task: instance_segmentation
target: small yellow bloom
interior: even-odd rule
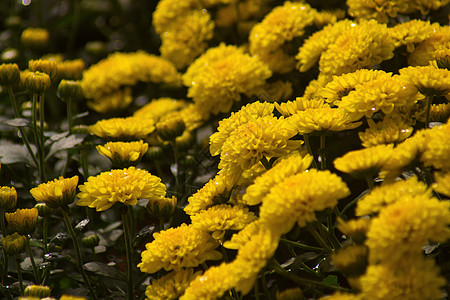
[[[119,168],[127,167],[131,165],[135,165],[143,156],[147,152],[148,148],[148,144],[141,140],[138,142],[109,142],[102,146],[100,145],[96,146],[97,151],[102,155],[110,159],[113,163],[114,167]]]
[[[25,80],[25,85],[28,90],[32,93],[36,93],[38,94],[43,93],[49,89],[51,85],[51,81],[49,76],[46,74],[38,71],[36,72],[30,72],[26,75]]]
[[[358,135],[364,147],[369,147],[376,146],[381,144],[385,144],[398,143],[403,141],[411,135],[414,129],[400,120],[396,122],[390,118],[386,117],[380,122],[376,123],[371,119],[368,119],[367,122],[369,126],[364,132],[359,132]]]
[[[68,80],[77,80],[77,81],[82,79],[82,74],[85,68],[85,64],[83,60],[81,59],[73,59],[75,60],[56,61],[57,64],[58,74],[60,78]]]
[[[1,186],[0,191],[0,212],[3,212],[14,208],[17,204],[17,193],[14,187]]]
[[[69,99],[76,101],[77,101],[83,98],[83,92],[80,84],[79,81],[68,80],[62,79],[58,86],[57,93],[58,97],[62,99],[63,101],[67,101]]]
[[[427,166],[431,166],[437,169],[450,170],[450,139],[448,139],[450,132],[450,121],[445,124],[440,126],[436,126],[429,130],[426,130],[425,135],[425,141],[422,155],[419,159]]]
[[[0,67],[0,86],[8,86],[18,84],[20,79],[20,72],[19,68],[17,64],[1,64]]]
[[[151,119],[140,118],[134,117],[129,117],[127,118],[113,118],[99,121],[95,124],[88,127],[89,132],[102,138],[117,139],[139,140],[147,137],[155,130],[154,121]]]
[[[207,260],[218,260],[222,258],[222,254],[214,249],[219,245],[208,233],[199,230],[185,224],[180,226],[153,234],[154,240],[150,243],[146,243],[146,250],[142,252],[142,261],[138,265],[141,271],[152,274],[163,268],[167,271],[172,270],[178,270],[185,268],[196,267]]]
[[[415,85],[415,86],[422,94],[430,96],[439,96],[446,95],[450,93],[450,70],[437,68],[431,65],[428,66],[418,67],[410,67],[404,68],[399,70],[401,77],[403,77],[405,81],[408,81]]]
[[[41,184],[37,187],[30,190],[30,192],[35,199],[40,202],[44,202],[48,207],[53,208],[57,208],[61,206],[67,205],[73,202],[76,192],[76,188],[79,180],[78,176],[73,176],[72,178],[66,178],[60,177],[46,183]]]
[[[147,286],[145,293],[148,299],[157,300],[175,300],[179,298],[184,292],[189,285],[191,281],[201,274],[201,270],[194,273],[194,271],[191,267],[187,269],[181,269],[177,271],[173,271],[166,275],[158,279],[152,280],[151,284]]]
[[[182,135],[186,127],[181,115],[176,113],[172,113],[167,115],[159,120],[156,124],[156,131],[161,139],[165,141],[169,141],[173,140],[177,137]]]
[[[38,211],[35,207],[30,209],[18,209],[13,213],[5,213],[5,217],[12,231],[17,232],[21,235],[27,235],[32,233],[35,229],[37,223],[38,217]]]
[[[50,78],[51,80],[55,80],[58,74],[58,71],[56,62],[48,60],[38,59],[40,60],[29,60],[28,63],[28,69],[32,72],[36,72],[38,71],[47,74]]]
[[[61,300],[87,300],[87,298],[83,297],[74,296],[70,295],[63,295],[58,299]]]
[[[35,49],[42,49],[46,48],[49,42],[50,36],[48,30],[47,30],[43,28],[37,28],[29,27],[22,32],[21,37],[21,41],[24,45],[26,48]]]
[[[26,236],[22,235],[20,235],[16,232],[13,233],[13,234],[1,237],[1,245],[2,247],[8,255],[13,256],[20,253],[24,252],[28,244],[28,240]]]
[[[161,217],[166,219],[173,215],[175,211],[176,206],[177,202],[177,198],[174,196],[171,198],[162,197],[156,198],[150,198],[146,206],[146,209],[150,216],[150,217],[155,218],[159,218]]]
[[[147,199],[164,197],[166,190],[166,186],[162,183],[160,178],[151,174],[147,171],[133,167],[126,169],[117,169],[104,172],[96,176],[91,176],[84,184],[79,186],[80,193],[76,194],[80,198],[77,202],[78,206],[87,206],[94,208],[98,211],[103,211],[113,206],[116,202],[128,205],[136,205],[139,199]]]
[[[406,45],[407,52],[413,52],[415,48],[415,45],[420,43],[432,36],[437,29],[439,28],[439,24],[437,23],[430,24],[430,21],[426,21],[414,19],[413,20],[406,22],[398,24],[388,29],[389,33],[394,39],[396,47],[400,47],[402,45]]]
[[[42,298],[49,297],[51,293],[51,291],[50,287],[41,285],[30,285],[26,287],[24,291],[24,296],[35,297]]]
[[[245,228],[241,230],[237,233],[233,234],[230,240],[224,242],[223,246],[228,249],[233,249],[237,250],[239,249],[248,242],[250,241],[251,237],[252,237],[259,233],[259,231],[265,229],[267,224],[262,223],[259,218],[258,220],[254,221],[246,226],[245,227]]]
[[[179,100],[166,97],[154,99],[134,112],[133,116],[143,119],[152,119],[156,122],[162,117],[171,112],[179,110],[186,106],[187,102],[183,100]]]
[[[277,111],[285,117],[291,116],[301,111],[304,111],[308,109],[313,109],[326,108],[330,106],[325,103],[323,99],[310,99],[303,97],[297,97],[295,100],[282,103],[274,103]]]

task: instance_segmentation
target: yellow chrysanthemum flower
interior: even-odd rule
[[[417,177],[412,177],[406,180],[401,180],[393,182],[383,182],[383,184],[374,188],[372,191],[357,202],[356,215],[359,216],[367,215],[379,212],[384,207],[400,200],[406,195],[413,196],[426,195],[431,197],[431,190],[428,190],[428,186],[424,183],[419,181]]]
[[[432,96],[439,96],[446,95],[450,93],[450,70],[437,68],[431,65],[427,66],[421,67],[420,66],[414,67],[409,67],[401,69],[399,71],[404,80],[412,83],[422,94]]]
[[[107,171],[95,176],[91,176],[84,184],[79,186],[80,193],[76,194],[80,198],[76,205],[83,206],[87,206],[94,208],[98,211],[103,211],[109,208],[116,203],[122,203],[128,205],[136,205],[139,199],[146,199],[164,197],[166,190],[166,186],[162,183],[160,178],[151,174],[147,171],[133,167],[126,169],[120,169]]]
[[[319,28],[320,28],[328,24],[333,24],[340,20],[344,18],[346,14],[346,11],[341,9],[334,9],[336,10],[331,10],[317,11],[314,15],[314,25]]]
[[[411,135],[414,129],[400,120],[396,122],[390,118],[386,117],[380,122],[376,123],[371,119],[368,119],[367,122],[369,126],[364,132],[359,132],[358,135],[364,147],[371,147],[376,146],[381,144],[385,144],[398,143],[403,141]]]
[[[408,52],[413,52],[415,48],[415,45],[427,39],[432,36],[435,31],[439,28],[439,24],[437,23],[430,24],[430,21],[425,21],[415,19],[410,21],[398,24],[388,29],[390,34],[394,39],[396,48],[405,44]]]
[[[437,182],[432,185],[433,190],[438,193],[442,194],[448,197],[450,197],[450,173],[446,173],[436,172],[434,175],[436,181]]]
[[[208,232],[212,232],[212,237],[217,240],[222,240],[226,230],[240,230],[256,219],[256,217],[253,212],[249,212],[248,208],[240,206],[233,206],[225,204],[221,204],[209,208],[191,216],[192,226],[197,229]]]
[[[135,117],[129,117],[125,118],[114,118],[102,120],[99,121],[95,124],[88,127],[88,131],[92,134],[96,135],[102,138],[116,139],[131,140],[136,140],[143,139],[147,137],[155,130],[154,121],[151,119],[147,119]]]
[[[371,226],[367,234],[366,244],[370,250],[369,258],[372,264],[380,261],[394,265],[400,262],[406,257],[421,257],[422,248],[428,241],[437,242],[443,242],[450,238],[450,231],[448,227],[450,224],[450,202],[446,201],[440,201],[435,198],[431,198],[427,195],[422,195],[414,196],[406,195],[396,202],[381,210],[378,216],[372,220]]]
[[[36,226],[38,218],[38,211],[35,207],[30,209],[18,209],[12,213],[5,213],[5,218],[9,225],[11,231],[19,233],[21,235],[26,235],[31,234],[34,230]]]
[[[160,49],[161,57],[170,61],[179,69],[183,68],[188,65],[207,48],[207,41],[213,37],[214,29],[214,23],[206,10],[194,10],[186,14],[177,18],[176,22],[173,22],[161,35],[162,43]]]
[[[428,65],[430,61],[436,60],[436,50],[440,48],[450,48],[450,26],[441,26],[434,31],[431,36],[420,43],[416,46],[414,52],[412,52],[408,58],[408,64],[412,66],[424,66]]]
[[[425,131],[425,142],[422,155],[420,159],[424,164],[426,166],[431,166],[437,169],[450,170],[450,139],[448,138],[450,135],[450,122],[440,126],[436,126],[429,130]]]
[[[189,283],[201,274],[201,270],[194,273],[194,270],[191,268],[187,269],[181,269],[177,271],[170,272],[170,273],[158,279],[152,280],[151,284],[147,286],[145,293],[146,297],[150,300],[175,300],[179,298],[184,292],[189,285]]]
[[[450,2],[449,0],[435,0],[431,1],[427,0],[415,0],[410,3],[411,7],[410,9],[417,11],[420,11],[422,15],[428,15],[431,9],[432,10],[437,10],[446,5]]]
[[[430,114],[430,121],[433,122],[440,122],[445,123],[449,120],[450,116],[450,103],[443,103],[441,104],[433,104],[431,105]],[[420,120],[420,121],[425,122],[425,118],[424,120]]]
[[[106,95],[98,96],[94,101],[90,101],[87,103],[88,107],[98,112],[105,113],[114,111],[124,109],[130,105],[133,100],[132,93],[132,89],[129,87],[125,87],[117,90],[112,93]]]
[[[144,119],[151,119],[157,122],[160,118],[173,111],[176,111],[181,109],[187,105],[187,102],[183,100],[178,100],[171,98],[163,97],[158,99],[154,99],[134,112],[133,116]]]
[[[224,242],[223,245],[225,248],[230,249],[238,250],[239,249],[248,242],[250,241],[251,237],[252,237],[258,234],[260,230],[264,230],[262,229],[267,227],[262,223],[260,219],[256,219],[258,220],[254,221],[246,226],[245,227],[245,228],[241,230],[237,233],[233,234],[230,240]]]
[[[334,43],[341,33],[350,27],[355,25],[352,20],[345,19],[343,20],[326,26],[321,30],[316,32],[306,39],[305,41],[299,49],[299,53],[295,57],[298,62],[296,67],[302,72],[306,71],[316,64],[322,54],[330,45]]]
[[[330,106],[325,103],[323,99],[310,99],[303,97],[297,97],[296,100],[288,101],[284,103],[275,103],[275,107],[279,113],[286,117],[292,116],[298,112],[307,110],[308,109],[315,109],[326,108]]]
[[[147,151],[148,149],[148,144],[142,141],[136,142],[109,142],[104,145],[100,145],[96,146],[97,151],[102,155],[110,159],[115,167],[126,167],[136,162],[138,162]]]
[[[342,110],[328,107],[322,107],[324,108],[308,109],[304,111],[300,111],[286,119],[291,125],[295,127],[300,134],[307,134],[315,132],[319,133],[329,131],[341,131],[353,129],[359,127],[363,122],[356,122],[352,123],[353,120]]]
[[[243,107],[237,112],[232,112],[230,117],[223,119],[219,121],[219,125],[216,132],[210,136],[210,151],[213,156],[220,154],[224,143],[231,133],[237,129],[240,126],[250,121],[258,119],[260,117],[269,116],[273,116],[274,104],[265,102],[262,103],[258,101],[257,102],[251,103]]]
[[[357,277],[363,274],[367,266],[368,262],[368,250],[366,246],[360,245],[350,245],[345,247],[341,248],[335,253],[332,254],[331,257],[333,264],[337,270],[347,277]]]
[[[241,125],[232,131],[222,146],[219,165],[219,169],[232,170],[239,167],[243,170],[249,169],[264,157],[268,159],[285,155],[291,150],[298,149],[302,142],[298,140],[289,140],[296,134],[296,130],[284,119],[279,119],[275,117],[265,116]]]
[[[50,35],[48,30],[43,28],[41,28],[27,27],[22,33],[20,38],[22,43],[23,43],[26,48],[41,50],[46,48],[48,44],[50,39]]]
[[[393,144],[389,145],[380,145],[368,148],[348,152],[344,155],[334,160],[334,165],[339,171],[350,174],[356,177],[360,177],[364,178],[366,174],[371,176],[378,173],[378,172],[386,163],[391,157],[393,153]]]
[[[388,23],[389,18],[395,18],[397,15],[397,13],[401,13],[406,11],[409,7],[409,1],[405,0],[367,0],[347,0],[346,2],[348,7],[349,7],[348,11],[349,15],[358,19],[374,19],[381,23]]]
[[[162,197],[147,199],[149,200],[146,206],[146,209],[150,216],[150,217],[155,218],[162,218],[167,219],[171,217],[175,211],[176,206],[177,202],[177,198],[174,196],[170,198]]]
[[[339,200],[349,195],[350,191],[340,177],[328,171],[318,171],[315,169],[311,169],[307,172],[297,174],[288,178],[271,188],[270,192],[264,197],[260,211],[260,217],[262,222],[268,224],[282,233],[286,233],[293,227],[295,223],[302,227],[315,219],[315,211],[320,211],[326,208],[330,208],[335,206]]]
[[[179,18],[196,8],[201,8],[199,1],[193,0],[183,1],[181,2],[177,0],[162,0],[158,2],[155,10],[152,15],[152,22],[155,29],[158,34],[162,34]]]
[[[289,57],[284,53],[280,54],[290,62],[290,68],[275,68],[278,62],[274,63],[271,58],[271,54],[280,51],[283,44],[303,35],[304,33],[304,28],[312,24],[314,20],[313,16],[316,11],[307,4],[303,2],[293,2],[287,1],[281,6],[275,7],[271,12],[267,14],[263,20],[252,28],[249,37],[250,54],[259,56],[265,63],[267,63],[273,72],[285,73],[293,70],[294,61],[294,57]]]
[[[189,204],[183,210],[189,215],[193,215],[215,204],[224,203],[228,201],[229,194],[235,182],[232,177],[228,176],[225,172],[219,172],[216,176],[208,181],[204,186],[191,196],[187,199]]]
[[[62,206],[72,203],[75,197],[76,193],[76,188],[78,184],[79,176],[74,176],[70,178],[66,178],[60,177],[46,183],[41,184],[37,187],[30,190],[31,195],[39,202],[44,202],[48,206],[52,208],[56,208]]]
[[[185,268],[196,267],[207,260],[218,260],[222,258],[222,254],[214,249],[219,245],[209,234],[186,224],[182,224],[181,226],[156,233],[153,234],[154,240],[150,243],[146,243],[146,250],[141,253],[142,259],[138,266],[141,271],[152,274],[163,268],[167,271],[172,270],[178,270]]]
[[[27,248],[28,244],[28,240],[26,236],[22,235],[20,235],[16,232],[13,233],[13,234],[5,236],[1,235],[1,246],[5,253],[11,256],[13,256],[22,253]]]
[[[322,88],[318,89],[317,94],[325,99],[325,101],[331,104],[336,104],[340,101],[352,91],[354,91],[357,85],[363,84],[370,81],[380,79],[386,80],[391,79],[392,73],[387,73],[381,70],[373,70],[361,69],[354,72],[331,77],[334,78]]]
[[[248,205],[256,205],[262,202],[263,197],[266,195],[273,186],[283,181],[288,177],[305,171],[310,165],[312,163],[313,157],[307,153],[302,155],[299,151],[295,151],[277,160],[274,166],[263,174],[255,179],[254,183],[247,187],[246,191],[243,197],[243,201]]]
[[[63,79],[72,80],[81,80],[82,78],[82,74],[85,68],[85,64],[83,60],[81,59],[75,59],[73,60],[63,60],[59,61],[55,60],[55,61],[57,65],[58,72],[58,76]]]
[[[381,63],[382,61],[391,59],[394,55],[394,42],[388,32],[386,25],[380,24],[373,20],[366,21],[362,20],[357,24],[353,24],[347,27],[347,29],[340,33],[339,37],[322,53],[319,63],[319,69],[323,74],[332,75],[339,75],[352,72],[362,68],[370,68],[377,64]]]
[[[415,104],[417,99],[417,90],[413,85],[406,82],[399,76],[395,76],[388,78],[382,78],[363,83],[356,86],[354,91],[351,91],[348,95],[343,97],[341,101],[337,103],[338,107],[353,115],[356,120],[363,116],[370,117],[376,112],[380,110],[386,114],[392,113],[395,107],[400,107],[411,106]]]
[[[147,82],[164,83],[177,86],[181,84],[181,76],[170,62],[164,59],[154,55],[148,54],[143,51],[139,51],[132,53],[123,53],[117,52],[112,54],[83,72],[83,78],[81,83],[85,97],[89,99],[93,104],[93,108],[99,105],[103,102],[103,98],[115,93],[125,86],[132,86],[140,82]],[[117,107],[106,107],[114,111]]]
[[[244,53],[243,49],[230,45],[221,44],[220,46],[210,49],[192,63],[183,76],[183,82],[188,88],[188,97],[192,97],[198,108],[206,112],[216,114],[229,111],[234,101],[239,101],[242,93],[249,96],[257,94],[260,88],[265,84],[265,80],[271,76],[271,72],[266,65],[257,58]]]
[[[401,299],[415,300],[430,299],[441,299],[443,295],[441,288],[446,284],[446,280],[440,274],[440,270],[432,260],[426,260],[419,257],[412,259],[408,259],[408,263],[402,264],[401,268],[383,264],[377,265],[372,265],[368,267],[366,274],[361,277],[362,297],[368,300]]]
[[[1,186],[0,189],[0,212],[4,212],[8,210],[13,209],[17,204],[17,193],[14,187]]]
[[[223,262],[223,263],[217,266],[212,266],[201,275],[197,277],[191,282],[189,286],[186,290],[184,295],[180,297],[180,300],[195,300],[202,299],[209,300],[218,299],[224,295],[226,291],[230,290],[232,288],[236,285],[236,278],[234,274],[234,266]]]
[[[337,218],[337,228],[344,234],[348,237],[352,239],[355,244],[363,244],[366,238],[366,235],[371,223],[371,218],[364,218],[352,219],[345,221],[341,218]]]

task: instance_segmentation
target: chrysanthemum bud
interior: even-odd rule
[[[281,292],[277,292],[276,299],[279,300],[300,300],[304,299],[303,293],[301,289],[297,287],[298,288],[293,288],[285,290]]]
[[[162,140],[169,141],[173,140],[184,132],[185,128],[185,124],[183,120],[180,115],[176,114],[174,114],[170,116],[162,119],[157,122],[156,126],[156,130],[159,136]]]
[[[57,90],[58,97],[65,101],[68,99],[73,99],[71,100],[77,101],[83,98],[83,91],[79,81],[67,80],[62,79],[60,83]]]
[[[4,212],[8,210],[12,209],[16,206],[17,202],[17,193],[14,187],[7,187],[5,186],[0,188],[0,212]]]
[[[38,211],[38,215],[42,217],[48,216],[52,214],[54,210],[55,209],[51,208],[44,203],[42,202],[35,204],[34,209],[35,207]]]
[[[7,254],[11,256],[22,253],[25,249],[26,249],[28,240],[27,240],[26,236],[20,235],[16,232],[12,234],[1,238],[1,245],[4,250]]]
[[[435,55],[436,61],[438,68],[450,70],[450,49],[439,49],[435,51]]]
[[[85,68],[85,64],[83,60],[81,59],[76,59],[74,60],[70,60],[61,62],[57,64],[58,69],[58,73],[60,77],[60,78],[68,80],[81,80],[83,71]]]
[[[46,29],[40,28],[28,28],[23,31],[21,36],[21,40],[25,47],[30,49],[37,50],[45,49],[47,46],[49,42],[49,33]]]
[[[346,247],[342,248],[337,252],[332,254],[331,256],[333,263],[337,270],[341,272],[344,276],[349,277],[358,277],[364,273],[366,269],[368,262],[368,250],[366,246],[360,245],[351,245]]]
[[[72,128],[72,132],[75,134],[84,134],[88,135],[89,134],[88,127],[87,125],[77,125]]]
[[[32,93],[36,93],[38,94],[42,93],[46,91],[50,88],[51,84],[51,82],[50,78],[47,74],[40,72],[31,72],[26,75],[25,80],[25,85],[28,90]]]
[[[51,208],[56,208],[64,206],[72,203],[75,197],[76,193],[76,189],[79,179],[78,175],[73,177],[69,178],[58,177],[60,178],[41,184],[37,187],[30,190],[30,192],[36,201],[43,202]]]
[[[131,166],[137,164],[142,157],[147,151],[149,145],[141,140],[142,141],[128,142],[109,142],[102,146],[102,145],[97,146],[96,148],[100,154],[104,156],[109,158],[112,162],[114,168],[122,168]]]
[[[98,246],[100,239],[98,235],[94,234],[87,236],[82,238],[81,242],[83,247],[88,248],[93,248],[97,246]]]
[[[20,71],[18,65],[14,63],[15,64],[1,64],[0,67],[0,85],[5,86],[9,86],[18,83],[20,80]]]
[[[37,223],[38,215],[38,211],[35,207],[30,209],[18,209],[13,213],[5,213],[5,217],[12,231],[18,232],[19,234],[24,235],[31,234],[35,229]]]
[[[163,149],[161,147],[157,146],[152,146],[151,148],[150,146],[147,152],[147,155],[150,159],[155,160],[156,160],[162,157],[163,153]]]
[[[28,69],[33,72],[37,72],[38,71],[46,74],[50,76],[51,80],[55,80],[56,77],[58,73],[57,65],[55,61],[53,61],[40,59],[38,60],[32,60],[28,61]]]
[[[162,197],[150,199],[149,200],[146,206],[147,211],[149,214],[151,218],[157,218],[161,217],[166,219],[170,217],[174,213],[177,201],[176,197],[168,198]]]
[[[31,286],[27,286],[24,291],[24,296],[28,296],[41,298],[50,296],[51,292],[51,291],[50,287],[41,285],[29,285]]]

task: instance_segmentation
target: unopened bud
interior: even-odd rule
[[[176,137],[181,136],[185,129],[185,124],[183,120],[179,114],[172,114],[167,117],[160,119],[156,125],[156,130],[159,136],[162,140],[169,141],[174,140]]]
[[[81,242],[83,247],[88,248],[93,248],[97,246],[98,246],[100,239],[98,235],[94,234],[82,238]]]
[[[14,187],[6,187],[6,186],[0,188],[0,211],[3,212],[14,208],[17,204],[17,193]]]
[[[18,232],[19,234],[24,235],[31,234],[35,229],[37,223],[38,215],[38,211],[35,207],[30,209],[18,209],[13,213],[5,213],[5,217],[12,231]]]
[[[31,286],[27,286],[24,291],[24,296],[28,296],[41,298],[50,296],[51,292],[51,291],[50,287],[46,286],[38,285],[29,285]]]
[[[25,80],[25,85],[28,90],[32,93],[36,93],[38,94],[43,93],[49,89],[51,85],[51,81],[49,76],[47,74],[39,72],[31,72],[26,75]]]
[[[0,85],[4,86],[8,86],[16,84],[20,81],[20,71],[18,65],[14,63],[15,64],[1,64],[0,67]]]
[[[44,203],[42,202],[38,202],[40,203],[35,204],[34,209],[35,207],[38,211],[38,215],[42,217],[49,216],[53,213],[54,209],[52,208],[51,208]]]
[[[50,76],[51,80],[55,80],[58,73],[57,65],[55,61],[39,59],[40,60],[32,60],[28,61],[28,69],[33,72],[37,72],[38,71],[46,74]]]
[[[168,198],[162,197],[150,199],[149,200],[146,206],[147,211],[149,214],[151,218],[157,218],[161,217],[165,219],[169,218],[174,213],[177,201],[176,197]]]
[[[58,97],[65,101],[68,99],[73,99],[71,100],[77,101],[83,98],[83,91],[79,81],[67,80],[61,80],[57,90]]]
[[[7,254],[11,256],[22,253],[26,248],[27,246],[28,241],[26,237],[27,236],[20,235],[16,232],[12,234],[1,238],[1,245],[4,250]]]

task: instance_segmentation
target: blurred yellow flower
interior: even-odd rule
[[[26,287],[24,291],[24,296],[29,297],[36,297],[39,299],[47,297],[49,297],[51,293],[51,288],[47,286],[39,285],[30,285]]]
[[[248,208],[240,206],[233,206],[225,204],[221,204],[209,208],[191,216],[191,222],[193,227],[200,230],[208,232],[212,232],[212,237],[217,240],[222,240],[226,230],[240,230],[256,219],[256,217],[253,212],[249,212]]]
[[[397,13],[405,13],[409,8],[410,1],[406,0],[368,0],[347,0],[346,2],[348,7],[349,7],[348,11],[349,15],[357,19],[374,19],[381,23],[388,23],[389,18],[395,18],[397,15]]]
[[[347,277],[356,277],[361,276],[365,272],[368,262],[368,250],[366,246],[360,245],[349,245],[339,249],[336,253],[331,254],[331,258],[333,263],[337,270]]]
[[[246,188],[246,191],[243,197],[243,201],[248,205],[256,205],[262,202],[263,197],[269,192],[272,187],[286,179],[288,177],[305,171],[310,165],[312,162],[313,158],[310,154],[301,153],[297,151],[293,151],[293,152],[277,160],[272,168],[268,170],[263,174],[257,177],[253,183]]]
[[[450,197],[450,174],[449,172],[445,173],[440,172],[436,172],[434,175],[435,179],[436,182],[432,185],[433,190],[438,193],[442,194],[448,197]]]
[[[430,96],[439,96],[446,95],[450,93],[450,70],[437,68],[431,65],[421,67],[420,66],[414,67],[410,67],[404,68],[399,70],[401,77],[403,77],[405,81],[411,82],[418,89],[420,93]]]
[[[96,135],[102,138],[114,139],[135,140],[139,140],[147,137],[155,130],[154,121],[150,119],[134,117],[129,117],[125,118],[114,118],[102,120],[99,121],[95,124],[88,127],[88,131],[92,134]]]
[[[424,66],[428,65],[430,61],[436,60],[436,50],[443,47],[446,48],[450,48],[450,26],[440,26],[434,30],[431,36],[418,44],[408,58],[408,64],[411,66]]]
[[[182,115],[178,112],[172,112],[160,118],[156,125],[156,131],[158,135],[162,140],[167,141],[173,141],[177,137],[182,135],[186,128]]]
[[[37,59],[39,60],[29,60],[28,63],[28,69],[32,72],[41,72],[47,74],[53,82],[55,80],[58,74],[57,64],[53,61],[41,59]]]
[[[201,8],[201,4],[196,0],[189,0],[181,2],[177,0],[162,0],[158,2],[155,10],[152,15],[152,23],[155,29],[158,34],[162,34],[171,26],[175,23],[178,18],[190,12],[195,8]]]
[[[155,123],[162,117],[170,112],[179,110],[187,105],[187,102],[183,100],[179,100],[171,98],[165,97],[161,97],[163,98],[154,99],[134,112],[133,116],[143,119],[152,119]]]
[[[262,89],[263,91],[258,95],[261,99],[270,102],[274,102],[274,103],[289,99],[293,93],[292,83],[290,81],[286,81],[278,80],[278,81],[266,83]]]
[[[441,104],[433,104],[431,105],[430,114],[430,121],[433,122],[440,122],[445,123],[449,120],[450,116],[450,103],[443,103]],[[425,122],[425,119],[423,119],[422,122]]]
[[[222,254],[214,249],[219,245],[208,233],[182,223],[179,227],[173,228],[153,234],[154,240],[150,243],[146,243],[146,250],[142,252],[142,259],[138,266],[142,272],[153,274],[162,268],[167,271],[172,270],[178,270],[185,268],[196,267],[207,260],[218,260],[222,258]]]
[[[237,233],[233,234],[230,240],[226,241],[223,243],[223,247],[230,249],[238,250],[248,242],[249,242],[252,237],[258,234],[260,230],[263,230],[266,226],[266,224],[262,223],[260,219],[257,219],[251,223],[246,226],[241,230]]]
[[[436,126],[429,130],[425,131],[425,138],[422,156],[420,157],[420,161],[422,161],[425,166],[431,166],[437,169],[450,170],[450,139],[448,138],[450,134],[450,122],[445,123],[447,124]]]
[[[207,113],[217,114],[221,112],[229,112],[234,101],[239,101],[241,97],[241,93],[251,96],[257,94],[260,88],[262,88],[267,78],[271,76],[271,72],[266,65],[257,58],[244,53],[244,49],[231,45],[228,46],[223,43],[217,47],[208,49],[205,53],[194,61],[188,68],[186,72],[183,76],[183,84],[188,87],[188,97],[191,97],[198,108]]]
[[[21,235],[27,235],[32,233],[35,229],[37,223],[38,217],[38,211],[35,207],[30,209],[18,209],[12,213],[5,213],[5,218],[9,225],[11,231],[19,233]]]
[[[44,202],[48,207],[53,208],[57,208],[62,206],[67,205],[73,202],[76,194],[76,188],[78,184],[79,176],[74,176],[70,178],[66,178],[60,177],[46,183],[41,184],[37,187],[30,190],[31,195],[39,202]]]
[[[87,300],[87,298],[83,297],[68,295],[63,295],[58,299],[61,300]]]
[[[371,218],[365,218],[351,219],[345,222],[340,216],[337,220],[337,228],[345,235],[349,238],[356,244],[363,244],[366,238],[366,235],[371,223]]]
[[[398,143],[403,141],[411,135],[413,131],[413,127],[406,124],[400,120],[396,121],[386,116],[381,122],[375,123],[372,119],[368,119],[367,122],[369,126],[364,132],[359,132],[358,135],[364,147],[369,147],[376,146],[381,144],[385,144]]]
[[[145,294],[148,299],[157,300],[175,300],[179,298],[184,292],[189,285],[189,283],[201,274],[201,270],[194,273],[194,271],[191,267],[187,269],[181,269],[177,271],[173,271],[166,275],[158,279],[153,279],[146,289]]]
[[[80,193],[76,194],[80,198],[77,202],[78,206],[87,206],[94,208],[98,211],[103,211],[109,208],[116,203],[122,203],[128,205],[136,205],[139,199],[147,199],[164,197],[166,190],[166,186],[162,183],[160,178],[151,174],[147,171],[133,167],[126,169],[119,169],[107,171],[95,176],[91,176],[84,184],[79,186]]]
[[[127,167],[134,164],[138,162],[147,151],[149,146],[141,140],[138,142],[109,142],[104,145],[100,145],[96,146],[97,151],[102,155],[110,159],[115,167],[119,168],[123,167]]]
[[[294,300],[303,299],[304,297],[303,293],[301,288],[297,287],[295,288],[291,288],[283,290],[282,292],[278,291],[276,295],[276,299],[279,300]]]
[[[112,93],[100,96],[91,101],[87,101],[87,106],[92,109],[98,112],[102,113],[106,113],[119,110],[124,109],[130,105],[133,100],[131,87],[125,87],[117,90]]]
[[[41,50],[46,48],[48,44],[50,39],[50,35],[47,29],[42,28],[28,27],[22,33],[20,38],[25,47],[28,48],[36,50]]]
[[[347,186],[341,178],[327,170],[323,171],[319,171],[315,169],[310,169],[309,171],[291,176],[271,188],[268,194],[264,198],[260,210],[260,218],[263,223],[267,223],[272,228],[282,233],[286,233],[291,230],[295,223],[302,227],[315,219],[315,211],[320,211],[326,208],[331,208],[337,205],[338,200],[348,196],[350,192]]]
[[[319,298],[319,300],[363,300],[363,298],[358,294],[349,293],[339,292],[334,292],[336,293]],[[347,280],[348,280],[350,281],[351,280],[347,278]]]

